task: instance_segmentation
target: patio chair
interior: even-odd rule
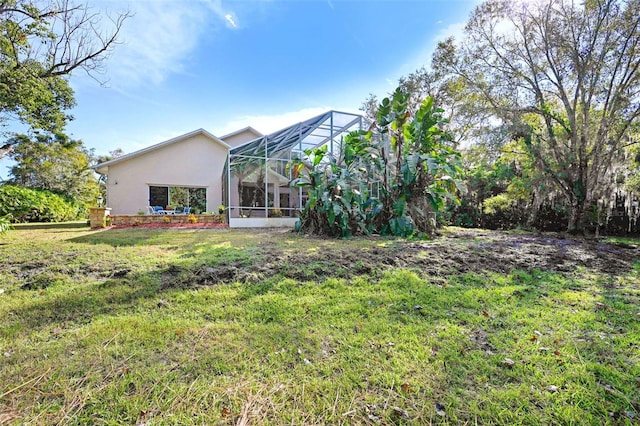
[[[156,212],[154,208],[150,206],[147,206],[147,210],[146,214],[151,215],[157,214],[156,213]]]
[[[154,211],[155,213],[153,214],[162,214],[163,210],[164,210],[162,206],[153,206]]]
[[[179,206],[175,208],[174,214],[183,214],[184,212],[184,207],[180,206]]]
[[[191,207],[184,207],[183,213],[186,214],[190,214],[191,210]]]

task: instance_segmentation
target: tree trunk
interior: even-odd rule
[[[574,199],[571,203],[571,207],[570,212],[567,230],[567,232],[573,235],[582,234],[585,230],[584,209],[585,203]]]
[[[530,202],[529,205],[531,206],[529,212],[527,216],[527,224],[530,228],[534,228],[535,225],[538,218],[540,207],[537,206],[537,203],[533,202]]]
[[[8,142],[1,146],[0,147],[0,159],[8,155],[12,152],[13,148],[13,143]]]

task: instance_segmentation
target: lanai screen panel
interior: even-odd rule
[[[370,124],[365,118],[359,115],[334,111],[330,111],[321,115],[265,136],[260,137],[239,147],[232,149],[230,153],[229,182],[229,209],[231,217],[293,217],[302,209],[306,194],[301,188],[290,188],[292,178],[288,165],[291,160],[304,157],[305,150],[328,145],[330,154],[339,155],[342,138],[351,131],[362,130]]]

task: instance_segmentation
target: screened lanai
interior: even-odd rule
[[[295,222],[298,212],[303,208],[306,198],[306,188],[290,188],[291,172],[286,165],[293,159],[303,158],[305,150],[326,145],[329,152],[337,154],[342,140],[347,133],[357,130],[362,130],[368,127],[368,120],[359,115],[335,111],[330,111],[305,121],[256,139],[231,150],[226,164],[224,180],[226,198],[223,203],[228,207],[230,226],[282,226]]]

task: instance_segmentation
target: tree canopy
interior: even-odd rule
[[[122,26],[128,14],[120,14],[107,25],[103,16],[82,4],[76,4],[69,0],[46,1],[42,0],[0,0],[0,126],[16,120],[24,124],[31,129],[52,132],[61,131],[70,117],[67,112],[75,104],[73,92],[68,83],[67,76],[77,69],[82,69],[94,77],[103,69],[104,62],[115,45]],[[0,146],[0,158],[9,152],[12,144],[6,143]]]
[[[90,168],[92,161],[93,153],[84,147],[82,141],[69,139],[65,134],[57,134],[53,136],[41,135],[31,139],[24,135],[17,135],[9,141],[14,147],[11,157],[15,162],[10,171],[10,183],[33,189],[49,190],[55,193],[62,194],[88,206],[94,205],[100,192],[97,178]]]
[[[578,2],[562,0],[550,0],[546,2],[526,2],[499,0],[488,0],[475,10],[466,27],[465,40],[447,50],[437,60],[485,101],[487,107],[500,125],[508,127],[512,139],[523,139],[525,154],[533,159],[536,170],[545,175],[564,196],[570,207],[568,227],[569,231],[583,231],[585,213],[591,204],[610,193],[618,165],[624,160],[625,148],[638,142],[632,137],[640,112],[640,0],[605,0]]]

